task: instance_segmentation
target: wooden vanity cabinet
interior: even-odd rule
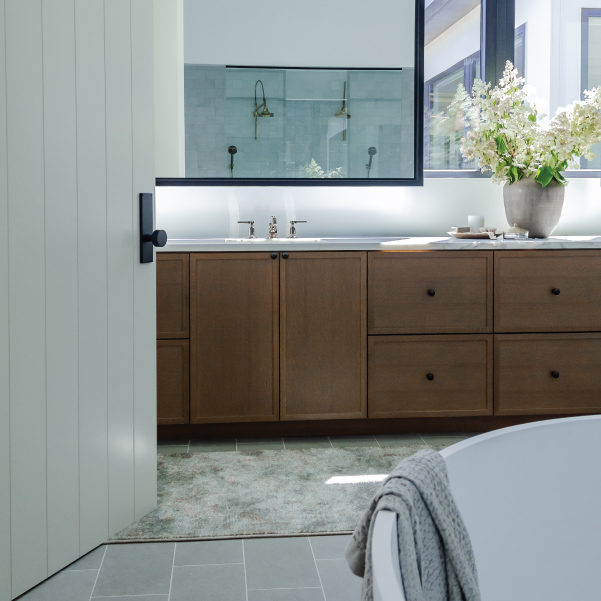
[[[279,258],[277,253],[261,252],[228,252],[224,253],[191,253],[190,258],[191,310],[191,375],[190,420],[192,424],[208,423],[273,421],[279,419]]]
[[[493,253],[488,251],[461,251],[457,252],[441,251],[369,252],[368,302],[369,306],[368,329],[370,335],[395,334],[491,333],[493,325],[492,287],[493,283]]]
[[[367,257],[365,252],[299,252],[281,254],[289,258],[281,260],[280,302],[280,403],[282,420],[347,419],[367,417],[366,370],[366,281]]]
[[[189,339],[189,253],[160,253],[156,255],[157,323],[157,339]]]
[[[190,404],[189,387],[190,382],[189,373],[189,339],[175,339],[173,340],[157,340],[157,421],[159,425],[184,424],[189,423]]]

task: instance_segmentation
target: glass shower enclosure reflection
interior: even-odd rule
[[[184,88],[185,104],[185,154],[187,178],[294,179],[384,179],[413,178],[415,170],[414,69],[349,69],[257,68],[186,64]]]

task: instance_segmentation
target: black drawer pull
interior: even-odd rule
[[[277,259],[277,254],[278,253],[272,252],[270,256],[271,256],[271,259]]]
[[[559,372],[558,372],[554,370],[555,371],[551,371],[551,375],[552,377],[557,379],[558,377],[559,379]]]
[[[426,376],[426,378],[430,381],[434,380],[434,375],[432,373],[428,373]]]
[[[432,297],[435,296],[436,293],[434,289],[429,289],[427,293],[428,293],[428,295]]]
[[[282,258],[284,259],[288,259],[289,255],[287,252],[283,252],[285,253],[282,253]]]
[[[556,288],[554,288],[551,290],[552,294],[557,295],[561,294],[560,293],[560,289]]]

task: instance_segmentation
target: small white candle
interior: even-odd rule
[[[479,233],[480,229],[484,227],[485,220],[484,216],[472,215],[468,215],[468,224],[472,233]]]

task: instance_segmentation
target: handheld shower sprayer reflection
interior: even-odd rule
[[[228,152],[230,155],[230,177],[233,178],[234,162],[234,156],[237,152],[237,147],[233,145],[228,147]]]
[[[368,151],[369,157],[369,161],[367,165],[366,163],[367,174],[367,178],[369,178],[372,165],[372,161],[373,157],[377,152],[376,148],[372,146],[373,147],[369,147]]]
[[[257,80],[255,84],[255,91],[254,108],[253,115],[255,119],[255,141],[257,138],[257,121],[258,117],[273,117],[274,113],[269,112],[266,103],[265,93],[263,83],[261,80]],[[261,83],[263,101],[259,106],[257,103],[257,84]],[[263,109],[259,114],[259,111],[261,108]]]

